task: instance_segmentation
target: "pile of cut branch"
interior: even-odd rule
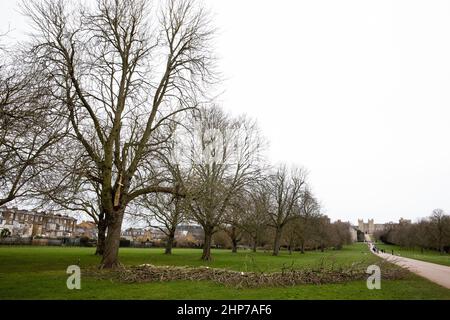
[[[106,274],[99,271],[95,272],[97,276],[106,277],[111,277],[121,282],[133,283],[146,282],[156,282],[180,280],[199,281],[205,280],[212,281],[228,286],[238,288],[272,287],[279,286],[291,286],[303,284],[318,284],[339,283],[358,280],[366,280],[369,275],[365,272],[365,268],[360,264],[354,264],[348,267],[309,268],[297,269],[292,268],[288,269],[284,268],[281,272],[266,273],[260,272],[242,272],[224,269],[203,267],[158,266],[147,264],[138,266],[126,267],[112,271]],[[391,279],[403,279],[407,272],[403,269],[387,264],[380,264],[382,279],[386,280]]]

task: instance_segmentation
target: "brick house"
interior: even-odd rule
[[[12,236],[28,237],[37,236],[41,236],[51,238],[63,238],[72,237],[74,234],[76,223],[76,219],[67,215],[55,214],[50,212],[31,210],[19,209],[15,207],[10,208],[6,207],[0,207],[0,230],[7,229],[10,231]]]

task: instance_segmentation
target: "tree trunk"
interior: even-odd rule
[[[301,244],[301,253],[304,254],[305,253],[304,246],[304,241],[302,241]]]
[[[281,235],[281,228],[276,228],[276,230],[274,242],[273,254],[274,256],[278,256],[280,247]]]
[[[257,250],[257,241],[256,236],[253,240],[253,252],[256,252]]]
[[[99,219],[98,226],[98,230],[97,243],[95,255],[97,255],[101,256],[104,254],[105,246],[105,242],[107,225],[105,219],[103,218],[101,219]]]
[[[232,253],[237,253],[237,245],[238,241],[236,239],[232,239]]]
[[[119,266],[118,254],[119,250],[120,243],[121,229],[124,213],[124,209],[120,209],[116,211],[113,211],[111,219],[108,222],[107,233],[105,241],[105,247],[103,256],[100,268],[114,268]]]
[[[203,251],[201,259],[205,261],[210,261],[211,259],[211,251],[212,235],[212,231],[210,230],[205,229],[204,232],[204,238]]]
[[[168,236],[166,245],[165,250],[165,254],[169,254],[168,255],[172,254],[172,250],[174,242],[175,233],[173,232],[171,232]]]
[[[227,233],[230,238],[232,245],[232,253],[237,253],[237,245],[240,239],[238,239],[238,234],[237,229],[234,225],[233,227],[232,225],[231,230],[228,230]]]

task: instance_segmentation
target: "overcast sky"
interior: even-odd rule
[[[309,170],[312,187],[322,203],[325,211],[333,220],[340,219],[356,223],[358,218],[374,218],[376,222],[396,221],[401,217],[415,219],[428,215],[435,208],[450,209],[450,1],[371,1],[225,0],[207,0],[207,4],[215,14],[215,23],[219,30],[217,37],[217,52],[220,58],[219,65],[226,79],[223,85],[225,91],[221,98],[222,105],[235,113],[244,112],[257,119],[263,132],[270,142],[270,156],[272,163],[285,162],[304,166]],[[23,37],[26,20],[17,13],[16,0],[0,0],[0,31],[13,30],[10,34],[11,39]]]

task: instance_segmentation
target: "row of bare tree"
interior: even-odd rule
[[[3,50],[0,68],[0,205],[19,199],[29,199],[34,204],[88,214],[97,223],[99,232],[97,254],[102,256],[101,266],[106,268],[117,267],[121,228],[126,214],[133,214],[164,230],[168,238],[167,252],[171,251],[176,226],[183,220],[195,221],[203,227],[205,233],[203,259],[210,260],[212,237],[219,230],[224,229],[233,234],[245,229],[256,244],[262,227],[271,227],[274,232],[273,252],[276,256],[289,227],[295,235],[290,246],[305,246],[309,221],[320,215],[320,207],[308,187],[305,170],[281,165],[272,169],[266,162],[264,155],[265,143],[254,121],[243,116],[233,117],[216,105],[211,97],[218,79],[212,45],[214,31],[207,11],[194,0],[170,0],[150,5],[146,0],[99,0],[88,5],[79,1],[47,0],[23,1],[22,8],[34,31],[28,42],[9,50]]]
[[[281,165],[274,167],[267,166],[262,155],[264,143],[254,122],[244,117],[233,118],[217,107],[200,110],[200,117],[193,128],[185,124],[182,138],[175,139],[176,143],[169,148],[170,159],[166,159],[164,166],[168,171],[179,191],[179,195],[151,194],[144,197],[144,201],[133,215],[161,229],[168,237],[166,252],[170,253],[177,225],[183,221],[193,221],[201,225],[205,233],[203,259],[210,259],[210,250],[213,235],[221,229],[229,234],[235,252],[240,234],[244,231],[253,237],[255,246],[259,234],[268,228],[274,230],[274,256],[278,253],[283,232],[289,224],[300,222],[301,227],[306,227],[315,218],[321,217],[319,203],[308,188],[305,169]],[[307,234],[299,229],[296,234],[303,234],[306,242]]]
[[[385,230],[377,232],[375,235],[377,239],[389,244],[395,244],[403,247],[412,248],[432,249],[442,252],[450,252],[450,215],[446,214],[442,209],[435,209],[429,217],[422,219],[415,223],[411,223],[407,221],[401,222],[398,224],[388,224]]]
[[[214,182],[211,178],[201,179],[202,175],[193,175],[194,180],[183,180],[186,197],[180,197],[158,194],[147,197],[141,208],[130,215],[162,231],[166,236],[166,253],[170,254],[174,243],[177,226],[184,222],[196,222],[202,226],[205,234],[202,259],[211,259],[211,241],[223,247],[230,247],[235,253],[239,244],[252,247],[255,252],[258,246],[273,248],[273,255],[278,255],[281,246],[288,248],[290,252],[298,250],[304,253],[306,249],[324,249],[329,246],[339,249],[345,244],[351,243],[350,224],[341,222],[330,223],[329,218],[321,214],[320,205],[307,186],[305,170],[281,165],[275,168],[270,168],[252,173],[251,179],[240,188],[229,193],[232,184],[215,174]],[[213,168],[203,165],[194,169],[203,172]],[[210,188],[215,188],[211,193]]]
[[[331,223],[328,217],[323,215],[311,216],[303,216],[299,215],[286,224],[281,237],[280,246],[286,248],[291,255],[293,251],[298,251],[304,254],[308,250],[319,250],[324,251],[325,248],[341,249],[343,246],[352,242],[351,235],[349,231],[350,226],[348,223],[338,222]],[[262,223],[257,220],[255,221],[244,221],[240,224],[233,224],[225,225],[215,234],[214,239],[215,244],[223,248],[230,248],[233,252],[237,252],[238,246],[250,247],[255,253],[258,247],[265,249],[273,249],[275,234],[275,229],[271,227],[262,220]],[[253,215],[253,212],[248,213]]]

